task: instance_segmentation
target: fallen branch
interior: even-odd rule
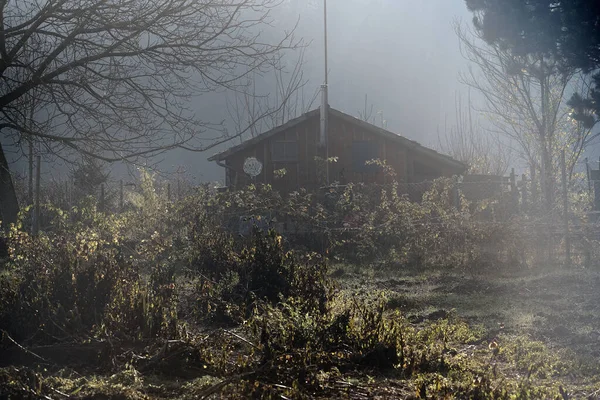
[[[54,388],[50,387],[51,390],[56,393],[66,398],[70,398],[70,395],[69,395],[58,390]]]
[[[247,344],[258,350],[259,348],[259,347],[247,339],[231,331],[224,329],[223,330],[223,331],[237,338]]]
[[[49,361],[35,353],[28,349],[23,346],[17,342],[4,330],[2,330],[2,333],[4,337],[5,337],[20,349],[26,353],[31,355],[41,360],[46,363],[50,363]]]
[[[268,364],[265,364],[257,370],[237,375],[226,379],[208,388],[200,393],[199,396],[200,399],[205,399],[212,395],[217,393],[230,384],[240,379],[249,377],[250,376],[258,374],[261,370],[265,369]]]
[[[155,355],[150,358],[145,358],[149,362],[138,370],[142,373],[146,372],[157,365],[161,362],[172,358],[180,355],[185,352],[189,350],[189,346],[183,346],[178,349],[174,351],[170,351],[169,344],[176,343],[182,344],[186,344],[185,342],[177,340],[168,340]]]

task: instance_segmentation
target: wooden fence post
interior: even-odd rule
[[[565,152],[563,149],[561,152],[561,169],[563,192],[563,205],[564,219],[565,239],[566,261],[567,266],[571,266],[571,247],[569,229],[569,221],[568,198],[568,188],[566,170],[566,163]]]
[[[522,179],[521,184],[522,184],[521,188],[522,206],[522,210],[525,211],[528,209],[528,203],[527,182],[527,178],[525,174],[522,174]]]
[[[124,204],[123,179],[120,180],[119,197],[119,212],[123,212],[124,208]]]
[[[104,212],[105,204],[105,195],[104,184],[103,182],[100,186],[100,193],[99,210],[102,212]]]
[[[590,197],[591,200],[592,188],[591,183],[590,170],[588,158],[586,156],[585,161],[586,173],[588,188],[588,194]]]
[[[510,177],[511,197],[512,195],[513,206],[518,209],[518,193],[516,184],[516,180],[514,168],[511,169]]]
[[[66,180],[64,181],[65,199],[64,208],[67,210],[69,210],[71,205],[70,198],[69,189],[68,180]]]
[[[588,194],[590,202],[589,203],[593,210],[594,203],[592,191],[592,185],[590,173],[590,169],[588,157],[586,157],[585,160],[586,175],[588,188]],[[591,253],[588,241],[583,240],[582,243],[584,247],[584,262],[586,268],[590,267],[591,263]]]
[[[530,165],[530,176],[531,182],[530,186],[531,196],[531,201],[532,205],[536,204],[537,202],[537,190],[536,171],[534,165]]]
[[[35,237],[39,234],[40,222],[40,214],[41,216],[40,207],[40,200],[41,178],[41,156],[37,155],[36,158],[37,165],[36,166],[36,190],[35,197],[32,229],[32,233]]]
[[[455,208],[459,209],[460,207],[460,201],[459,188],[458,177],[454,175],[453,179],[452,192],[452,201]]]
[[[32,205],[34,202],[34,198],[33,189],[34,181],[33,176],[34,172],[33,149],[33,143],[30,137],[29,139],[29,154],[28,165],[29,169],[28,184],[28,197],[27,199],[28,205]]]

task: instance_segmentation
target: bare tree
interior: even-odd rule
[[[522,158],[540,174],[545,206],[552,207],[554,200],[554,195],[559,174],[560,151],[565,150],[568,155],[568,165],[571,172],[582,151],[591,138],[591,128],[575,123],[571,116],[572,108],[567,105],[569,93],[580,81],[574,70],[566,70],[556,61],[542,54],[521,56],[513,54],[499,45],[492,45],[485,43],[478,32],[473,33],[456,23],[455,27],[464,57],[472,63],[473,68],[469,68],[469,72],[461,77],[462,81],[482,95],[486,103],[485,113],[497,132],[516,145]]]
[[[275,95],[275,104],[281,104],[281,108],[279,112],[271,115],[272,126],[278,126],[295,117],[302,113],[309,111],[312,103],[307,105],[300,103],[299,97],[307,83],[304,77],[303,68],[305,64],[304,55],[304,49],[300,52],[295,64],[291,69],[287,68],[280,58],[274,65],[274,72],[276,86]]]
[[[374,125],[380,124],[378,125],[383,129],[387,129],[387,122],[384,118],[384,110],[377,110],[374,115],[374,106],[372,102],[369,106],[368,103],[368,95],[365,93],[364,106],[363,110],[359,110],[357,114],[357,118],[364,121]]]
[[[373,117],[374,106],[372,103],[368,106],[368,95],[366,94],[365,93],[364,106],[363,110],[359,111],[358,110],[358,114],[357,118],[366,122],[371,123],[371,121]]]
[[[245,136],[238,136],[241,143],[247,136],[254,137],[261,133],[284,123],[288,120],[308,111],[314,102],[314,98],[308,105],[299,97],[304,96],[304,89],[308,82],[304,77],[303,72],[305,49],[301,48],[295,61],[290,69],[281,58],[274,61],[270,74],[263,74],[262,87],[257,89],[257,80],[255,75],[248,78],[248,86],[252,90],[244,92],[235,92],[227,100],[227,108],[229,116],[234,124],[235,132],[240,132],[250,125],[250,129]],[[271,112],[268,118],[260,118],[269,110],[276,110]]]
[[[448,129],[445,124],[443,135],[438,129],[438,146],[444,152],[469,166],[468,172],[472,174],[481,174],[504,175],[508,169],[511,161],[511,149],[497,137],[492,134],[483,126],[477,113],[473,116],[474,112],[469,92],[468,101],[465,106],[461,97],[457,95],[455,105],[455,123]]]
[[[0,0],[0,132],[18,144],[26,135],[47,150],[66,158],[77,154],[105,161],[133,161],[175,148],[202,151],[244,133],[261,120],[278,111],[279,106],[267,109],[231,136],[222,125],[200,120],[189,104],[194,97],[218,90],[248,91],[246,77],[269,71],[285,52],[302,44],[293,37],[293,30],[280,33],[278,40],[269,40],[262,31],[271,23],[270,12],[281,0]],[[18,208],[5,156],[0,147],[0,209],[5,223],[14,222]],[[21,108],[22,101],[34,90],[40,106],[33,122],[28,124]]]

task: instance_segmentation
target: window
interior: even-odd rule
[[[276,137],[272,144],[271,149],[271,157],[273,162],[296,162],[298,159],[298,146],[296,137],[296,133],[288,131],[281,134]]]
[[[378,166],[373,164],[367,165],[367,161],[379,158],[379,150],[377,142],[367,141],[354,141],[352,145],[352,150],[353,168],[354,172],[365,173],[370,173],[377,172]]]

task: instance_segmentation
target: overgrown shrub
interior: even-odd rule
[[[220,241],[208,255],[218,257],[212,260],[205,258],[189,276],[197,279],[197,291],[200,316],[240,319],[248,317],[257,301],[275,304],[284,299],[295,298],[302,310],[324,309],[333,292],[333,284],[327,274],[327,264],[318,254],[308,254],[301,256],[293,252],[284,250],[281,236],[272,230],[265,234],[255,230],[251,242],[240,250],[233,249],[233,241]],[[215,265],[220,266],[218,270],[213,269]]]
[[[513,218],[498,220],[483,217],[483,211],[495,211],[497,203],[489,203],[483,208],[468,203],[455,189],[455,181],[442,178],[434,181],[420,202],[410,201],[407,196],[400,196],[397,183],[376,187],[365,185],[347,185],[339,194],[328,225],[336,227],[331,232],[331,253],[338,259],[355,263],[367,263],[392,261],[393,265],[423,268],[429,267],[481,269],[490,266],[521,264],[520,260],[515,264],[512,254],[521,254],[523,250],[518,223],[513,223]]]
[[[320,193],[312,193],[302,190],[282,196],[266,185],[251,185],[243,190],[215,193],[204,187],[174,206],[159,206],[153,217],[137,216],[152,220],[157,218],[158,232],[161,237],[173,238],[171,244],[182,253],[177,255],[181,265],[203,273],[209,280],[223,272],[232,270],[239,261],[231,252],[239,255],[242,247],[250,244],[247,236],[239,237],[240,220],[249,218],[278,230],[287,246],[299,251],[317,252],[339,261],[360,264],[388,262],[406,267],[465,268],[474,271],[502,266],[513,268],[527,264],[524,239],[532,235],[524,230],[527,215],[510,215],[507,210],[510,198],[491,199],[475,204],[467,202],[456,190],[456,183],[453,179],[441,178],[432,183],[420,202],[411,201],[407,196],[400,195],[399,184],[378,185],[352,184],[341,187],[332,187]]]
[[[480,268],[511,265],[510,253],[519,257],[523,247],[519,217],[497,221],[497,213],[506,212],[501,199],[473,206],[455,193],[452,180],[437,180],[419,204],[399,195],[396,183],[384,186],[350,185],[314,194],[302,191],[283,197],[266,186],[251,186],[243,191],[216,193],[205,187],[173,204],[155,189],[152,177],[148,174],[128,210],[116,216],[99,212],[90,198],[68,212],[48,207],[53,227],[33,238],[18,224],[8,236],[9,258],[0,275],[0,327],[23,345],[108,337],[112,339],[177,338],[183,318],[190,324],[203,323],[206,318],[238,323],[225,329],[222,325],[201,335],[181,335],[182,341],[155,341],[119,356],[125,370],[108,378],[100,390],[107,390],[124,377],[123,389],[174,396],[204,397],[219,394],[233,398],[282,398],[381,397],[506,399],[555,398],[564,390],[554,382],[570,373],[571,359],[562,354],[551,358],[543,344],[501,336],[489,346],[481,329],[471,327],[451,313],[448,319],[413,324],[385,306],[390,301],[378,296],[364,298],[336,290],[327,268],[328,259],[365,263],[387,259],[402,267]],[[32,370],[0,370],[0,389],[13,395],[54,395],[56,384],[72,396],[93,396],[99,389],[83,379],[48,379]],[[229,222],[242,216],[265,217],[272,218],[271,225],[285,228],[285,232],[256,230],[243,238]],[[184,383],[194,392],[176,391],[168,385],[157,386],[154,373],[168,371],[170,384],[173,376],[208,376]],[[401,389],[390,395],[383,376],[392,378]],[[326,238],[329,252],[323,256],[311,251],[321,246]],[[196,312],[187,314],[189,304]]]
[[[0,326],[16,338],[45,343],[68,340],[79,340],[96,335],[105,334],[120,337],[146,337],[160,334],[168,336],[174,334],[175,314],[164,310],[173,310],[174,278],[157,272],[150,276],[146,284],[132,255],[127,255],[122,245],[124,238],[122,234],[126,221],[117,216],[108,216],[85,209],[76,209],[70,213],[56,209],[55,230],[33,237],[22,230],[20,225],[14,226],[8,237],[9,260],[0,278]]]
[[[268,366],[258,377],[264,390],[272,394],[274,389],[268,384],[277,382],[295,390],[285,395],[327,391],[334,386],[336,375],[350,372],[395,371],[405,378],[413,377],[431,373],[447,374],[451,369],[467,367],[459,363],[454,346],[458,343],[470,343],[480,340],[481,331],[472,330],[463,322],[458,320],[437,322],[423,330],[417,329],[399,314],[386,311],[384,299],[368,302],[344,299],[340,297],[330,303],[325,312],[315,309],[305,312],[293,299],[276,304],[263,303],[258,307],[247,325],[259,342],[258,352],[260,365]],[[329,382],[328,376],[335,380]]]

